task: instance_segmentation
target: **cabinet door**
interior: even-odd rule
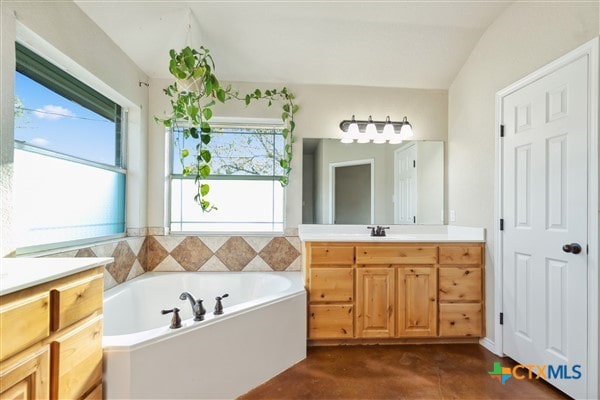
[[[22,357],[19,355],[17,359],[6,362],[0,363],[0,399],[49,399],[49,386],[50,352],[47,345],[28,355]]]
[[[394,280],[395,268],[366,268],[358,268],[356,272],[356,309],[355,313],[356,327],[356,336],[363,338],[388,337],[393,337],[395,328],[394,303],[395,284]]]
[[[403,267],[398,269],[397,296],[397,307],[398,315],[397,336],[402,337],[407,336],[411,337],[418,336],[437,336],[437,276],[435,267]]]
[[[482,336],[483,331],[482,322],[482,307],[481,303],[476,303],[472,304],[466,303],[457,303],[453,304],[440,304],[440,313],[439,317],[440,323],[440,337],[456,337],[473,336],[478,337]]]
[[[480,302],[482,299],[482,272],[481,268],[477,267],[472,268],[468,267],[442,267],[439,271],[439,300],[442,302]]]

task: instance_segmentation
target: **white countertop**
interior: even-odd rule
[[[370,236],[370,231],[366,225],[299,225],[299,236],[302,241],[353,242],[473,242],[485,242],[485,232],[484,228],[465,227],[448,225],[383,225],[391,228],[386,230],[386,237],[374,237]]]
[[[50,281],[99,266],[106,265],[114,261],[113,257],[106,257],[102,258],[98,257],[58,258],[0,258],[0,296]]]

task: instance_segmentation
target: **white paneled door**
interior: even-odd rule
[[[416,151],[416,146],[413,144],[406,147],[403,147],[395,151],[395,224],[415,224],[417,218],[416,211],[417,194]]]
[[[503,352],[522,365],[553,366],[554,373],[562,365],[561,376],[548,377],[549,367],[545,367],[540,376],[574,398],[586,398],[587,360],[587,253],[588,195],[587,191],[588,101],[588,57],[587,54],[501,98],[501,116],[504,132],[502,143],[501,213],[504,224],[502,253],[503,265]],[[582,373],[578,380],[575,369]]]

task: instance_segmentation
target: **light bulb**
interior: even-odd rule
[[[386,118],[386,122],[384,126],[383,133],[384,140],[393,140],[394,137],[396,133],[393,125],[390,120],[389,116],[387,117]]]
[[[414,135],[411,124],[407,121],[407,117],[404,117],[403,121],[402,122],[403,124],[400,131],[400,134],[403,139],[406,139],[411,137]]]
[[[371,139],[375,140],[378,132],[376,126],[373,121],[371,116],[369,116],[365,131],[366,135],[370,141]]]

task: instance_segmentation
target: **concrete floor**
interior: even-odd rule
[[[493,368],[494,362],[501,362],[502,367],[513,367],[514,361],[497,357],[477,344],[457,344],[451,345],[340,346],[332,347],[310,347],[306,359],[241,397],[242,400],[263,399],[563,399],[568,397],[542,380],[535,380],[509,378],[503,385],[488,374]]]

